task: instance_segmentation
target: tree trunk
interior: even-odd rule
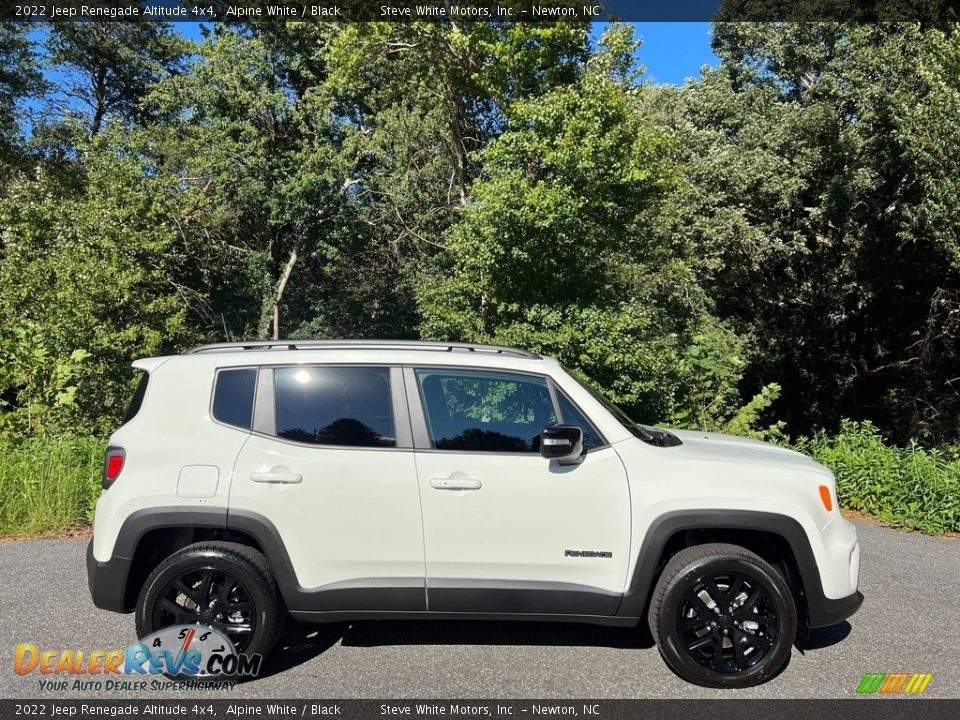
[[[279,339],[279,333],[280,315],[279,308],[287,283],[298,258],[298,250],[296,245],[292,250],[289,258],[285,266],[284,271],[278,283],[273,305],[272,311],[265,320],[260,330],[259,339],[266,339],[270,331],[271,323],[273,327],[273,339]]]

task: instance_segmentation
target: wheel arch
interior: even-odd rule
[[[264,544],[260,537],[246,529],[228,527],[228,512],[225,507],[175,507],[146,508],[133,513],[125,520],[114,545],[115,553],[109,561],[99,562],[92,558],[92,551],[88,553],[88,572],[93,600],[98,607],[121,612],[131,612],[144,583],[151,572],[162,561],[184,547],[201,541],[225,541],[247,546],[264,553]]]
[[[646,619],[653,590],[664,567],[670,558],[685,547],[712,542],[723,542],[739,545],[755,552],[765,559],[782,565],[795,596],[800,624],[808,625],[810,607],[823,593],[815,558],[805,530],[796,519],[784,514],[742,510],[704,510],[671,511],[656,518],[650,525],[642,542],[638,558],[627,589],[622,598],[617,615]]]

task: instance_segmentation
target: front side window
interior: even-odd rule
[[[281,438],[305,443],[359,447],[395,447],[396,443],[390,385],[390,373],[388,368],[362,367],[298,367],[294,368],[275,368],[274,373],[276,417],[276,433]]]
[[[435,449],[501,452],[539,452],[539,435],[545,426],[557,423],[557,417],[545,379],[532,376],[481,371],[434,369],[418,369],[416,373],[432,445]]]

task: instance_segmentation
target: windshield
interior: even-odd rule
[[[566,372],[573,378],[599,402],[629,431],[638,438],[649,441],[653,438],[653,434],[644,426],[635,422],[620,408],[604,396],[600,390],[594,386],[587,380],[573,371],[565,367]]]
[[[564,368],[571,377],[586,390],[599,402],[630,432],[636,437],[649,444],[661,447],[672,447],[683,444],[678,437],[669,431],[654,427],[637,423],[624,411],[604,396],[601,391],[584,378],[566,368]]]

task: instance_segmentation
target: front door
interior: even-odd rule
[[[265,518],[275,527],[295,574],[295,596],[286,598],[294,611],[409,611],[425,609],[424,570],[421,514],[414,457],[399,369],[361,366],[339,367],[317,365],[260,369],[254,430],[237,458],[230,492],[229,523],[241,529],[244,517],[251,514]]]
[[[566,420],[546,377],[512,372],[442,368],[411,368],[404,370],[417,444],[416,461],[423,510],[428,610],[450,612],[613,615],[625,584],[630,534],[630,505],[626,474],[614,448],[603,445],[588,450],[581,464],[565,465],[539,456],[539,434],[544,426]]]

